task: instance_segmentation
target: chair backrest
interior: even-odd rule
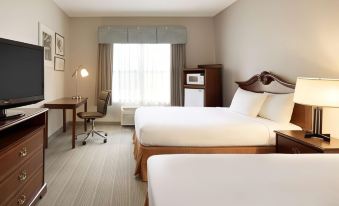
[[[106,115],[107,111],[107,107],[110,99],[111,93],[110,91],[102,91],[99,95],[97,102],[97,112],[101,113],[105,115]]]

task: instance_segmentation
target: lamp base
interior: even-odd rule
[[[73,96],[72,99],[82,99],[84,97],[80,96]]]
[[[320,134],[310,133],[306,133],[305,136],[305,138],[311,138],[315,137],[316,138],[320,138],[327,142],[330,142],[330,134]]]
[[[311,138],[315,137],[316,138],[320,138],[327,142],[330,142],[330,134],[322,134],[323,111],[321,107],[315,107],[313,113],[313,125],[312,132],[307,133],[305,134],[305,138]]]

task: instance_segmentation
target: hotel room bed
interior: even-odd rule
[[[301,130],[300,127],[291,123],[281,123],[258,117],[251,117],[234,112],[227,108],[221,108],[187,107],[142,107],[137,110],[135,116],[135,135],[139,143],[145,146],[156,146],[209,147],[234,146],[275,146],[275,130]]]
[[[296,206],[304,205],[311,206],[337,206],[339,202],[339,156],[332,154],[313,154],[309,155],[281,154],[271,154],[253,155],[249,154],[237,155],[224,155],[220,154],[212,155],[193,155],[186,154],[182,155],[160,155],[151,157],[148,162],[148,194],[149,206],[185,206],[189,205],[200,206],[210,205],[217,206],[246,206],[250,205],[271,206],[287,206],[285,205]]]
[[[147,160],[151,155],[168,154],[217,154],[240,153],[275,153],[275,139],[274,130],[298,130],[310,127],[310,122],[306,121],[310,117],[311,109],[305,106],[295,104],[291,120],[291,124],[286,123],[284,124],[278,123],[262,118],[245,116],[231,111],[227,108],[198,108],[176,107],[146,107],[138,109],[135,116],[135,132],[133,137],[134,147],[134,154],[136,161],[135,175],[140,176],[143,181],[147,181]],[[286,82],[271,73],[265,72],[257,75],[244,82],[237,82],[240,88],[249,91],[261,93],[266,92],[282,94],[294,93],[294,85]]]

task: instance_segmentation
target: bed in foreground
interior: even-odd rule
[[[140,176],[143,181],[147,181],[147,160],[151,155],[168,154],[215,154],[244,153],[248,154],[275,153],[275,137],[274,130],[295,130],[306,129],[310,127],[310,122],[306,121],[311,113],[311,109],[305,106],[296,104],[291,110],[290,117],[290,121],[283,123],[272,121],[255,116],[251,117],[237,113],[226,108],[203,108],[171,107],[147,107],[138,109],[135,116],[134,153],[137,164],[136,165],[135,175]],[[265,72],[257,75],[244,82],[237,82],[240,88],[258,94],[258,93],[269,92],[273,94],[289,94],[294,92],[294,85],[286,82],[271,73]]]
[[[224,155],[220,154],[212,155],[193,155],[186,154],[182,155],[161,155],[151,157],[148,162],[148,194],[149,206],[185,206],[189,205],[200,206],[210,205],[217,206],[245,206],[252,205],[269,206],[273,205],[278,206],[286,206],[284,205],[297,206],[303,205],[312,206],[337,206],[339,202],[339,156],[331,154],[312,154],[308,155],[282,154],[273,154],[253,155],[249,154],[237,155]]]

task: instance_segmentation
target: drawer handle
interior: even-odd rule
[[[23,147],[19,154],[20,157],[26,157],[28,154],[27,148],[25,147]]]
[[[27,177],[27,171],[25,170],[21,172],[18,177],[18,180],[22,182],[26,181]]]
[[[17,201],[18,206],[19,205],[23,205],[25,203],[26,199],[26,195],[21,195]]]

